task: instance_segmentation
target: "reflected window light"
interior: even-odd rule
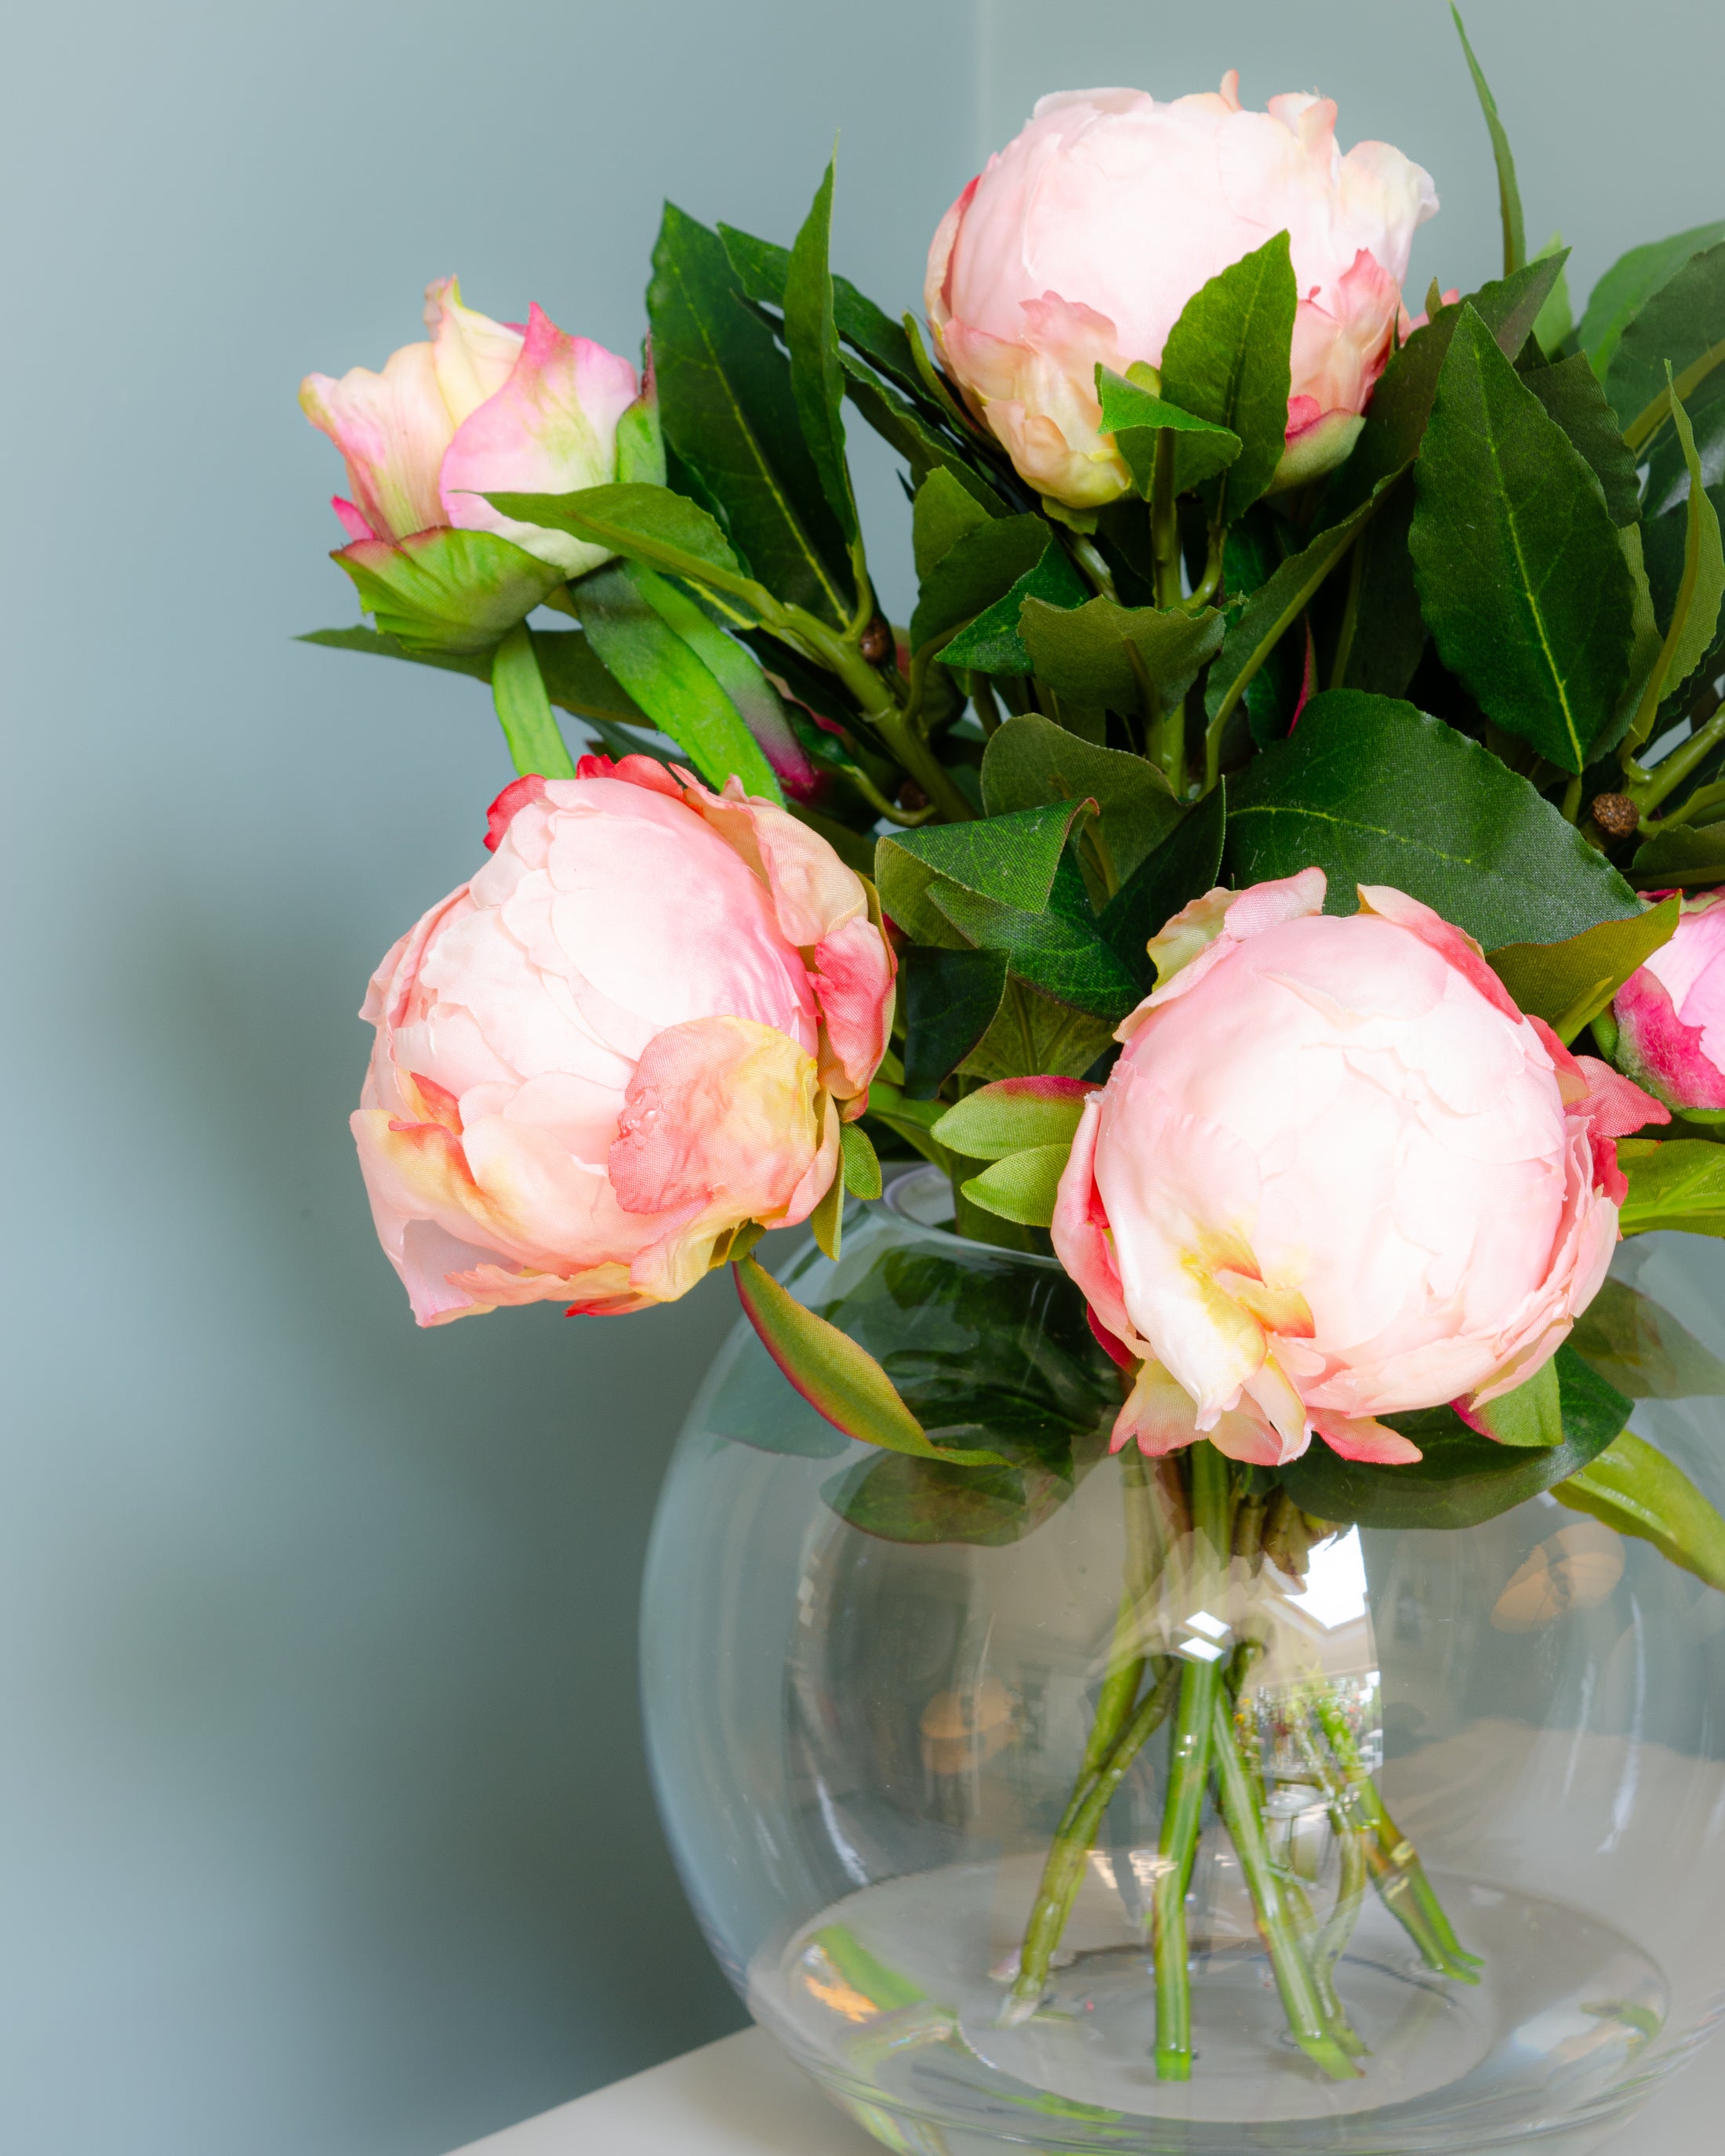
[[[1230,1628],[1207,1611],[1200,1611],[1184,1620],[1187,1628],[1202,1634],[1214,1642],[1226,1640]]]
[[[1315,1548],[1311,1553],[1301,1607],[1326,1630],[1333,1630],[1365,1617],[1367,1582],[1358,1528],[1352,1528],[1343,1536]]]

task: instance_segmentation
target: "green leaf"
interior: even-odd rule
[[[883,1187],[880,1165],[872,1144],[860,1122],[850,1122],[840,1124],[840,1139],[843,1186],[850,1194],[865,1200],[880,1199]]]
[[[1500,1445],[1517,1448],[1557,1446],[1563,1442],[1564,1433],[1557,1367],[1553,1362],[1547,1362],[1532,1378],[1493,1400],[1476,1405],[1471,1413],[1491,1439]]]
[[[1616,1531],[1652,1543],[1666,1558],[1713,1588],[1725,1590],[1725,1520],[1684,1473],[1650,1444],[1626,1430],[1580,1472],[1554,1486],[1553,1493],[1562,1503],[1594,1517]]]
[[[986,1034],[960,1065],[961,1075],[989,1081],[1033,1074],[1082,1076],[1111,1042],[1115,1020],[1094,1016],[1042,993],[1019,979],[1009,978],[999,1009]]]
[[[613,723],[646,726],[651,723],[597,658],[581,630],[544,631],[531,630],[535,656],[551,702],[577,715]],[[360,626],[309,633],[295,639],[326,648],[355,651],[429,665],[489,683],[491,669],[490,651],[470,653],[410,649],[393,638]]]
[[[1679,397],[1687,399],[1725,357],[1725,240],[1720,240],[1687,258],[1624,326],[1605,377],[1605,391],[1633,449],[1640,450],[1665,415],[1669,364]]]
[[[733,583],[742,576],[737,556],[716,520],[699,504],[665,487],[633,482],[610,484],[559,495],[500,493],[485,498],[506,515],[606,545],[619,553],[668,566],[675,572],[699,574],[701,567],[710,567]]]
[[[1533,369],[1518,377],[1563,432],[1599,480],[1612,522],[1620,528],[1635,525],[1640,513],[1640,486],[1635,459],[1625,443],[1613,413],[1585,355],[1578,352],[1549,367]]]
[[[635,589],[706,666],[747,728],[760,753],[751,760],[734,737],[726,719],[722,732],[712,738],[711,754],[716,762],[730,758],[748,791],[783,803],[777,774],[780,770],[808,771],[809,764],[778,695],[752,652],[716,624],[684,589],[637,562],[627,571]]]
[[[1012,973],[1041,992],[1105,1022],[1115,1022],[1141,999],[1137,981],[1100,934],[1076,861],[1070,853],[1061,858],[1045,908],[1022,909],[947,881],[933,885],[929,896],[968,940],[979,947],[1005,952]]]
[[[1558,356],[1575,327],[1567,275],[1561,273],[1535,319],[1532,333],[1543,354]],[[1535,258],[1542,259],[1562,253],[1568,259],[1561,232],[1557,230]]]
[[[1503,356],[1481,319],[1466,309],[1450,344],[1416,472],[1418,502],[1409,538],[1425,617],[1441,656],[1491,718],[1572,774],[1584,770],[1594,741],[1609,729],[1628,670],[1634,601],[1632,583],[1597,478]]]
[[[933,1100],[942,1086],[984,1038],[999,1009],[1006,988],[1008,959],[1003,952],[967,948],[943,948],[917,942],[904,950],[901,983],[906,1012],[905,1095],[911,1100]]]
[[[1576,1321],[1569,1339],[1574,1348],[1605,1380],[1631,1398],[1668,1399],[1725,1396],[1725,1364],[1692,1335],[1667,1312],[1626,1281],[1608,1277],[1594,1299]]]
[[[1359,552],[1359,586],[1355,627],[1341,686],[1397,698],[1404,695],[1420,663],[1426,641],[1426,630],[1414,577],[1408,536],[1417,498],[1413,474],[1408,473],[1386,488],[1355,545]]]
[[[491,532],[435,527],[395,543],[373,539],[357,541],[331,556],[353,582],[362,608],[373,615],[380,632],[398,641],[411,655],[488,652],[564,580],[562,572]]]
[[[861,1531],[889,1542],[917,1544],[955,1543],[988,1548],[1007,1546],[1026,1537],[1063,1502],[1070,1488],[1055,1476],[1014,1468],[968,1469],[890,1455],[862,1460],[835,1477],[822,1491],[824,1500],[839,1517]]]
[[[875,367],[914,395],[921,395],[921,385],[910,342],[901,323],[888,315],[842,276],[832,276],[834,315],[839,336]],[[740,285],[747,296],[783,309],[792,266],[792,251],[721,223],[716,227]]]
[[[1224,849],[1228,781],[1223,780],[1184,815],[1177,827],[1141,864],[1102,911],[1097,928],[1143,991],[1153,986],[1154,969],[1146,952],[1148,942],[1182,907],[1218,885]]]
[[[870,426],[909,464],[914,485],[935,469],[946,471],[992,516],[1009,515],[1009,507],[993,486],[921,408],[908,401],[887,382],[846,354],[844,358],[847,393]]]
[[[844,536],[802,434],[788,361],[767,324],[751,311],[717,234],[668,204],[655,250],[648,303],[664,429],[670,444],[723,507],[732,541],[750,567],[780,600],[801,605],[837,626],[846,619],[853,601]]]
[[[1640,965],[1675,933],[1681,906],[1675,896],[1635,917],[1604,921],[1572,938],[1553,943],[1517,942],[1489,952],[1488,961],[1519,1007],[1548,1024],[1567,1046],[1611,1001],[1619,988]]]
[[[1230,429],[1199,418],[1170,403],[1132,377],[1140,372],[1152,372],[1139,362],[1123,377],[1098,362],[1096,371],[1096,388],[1101,408],[1101,430],[1114,434],[1117,449],[1131,470],[1138,495],[1147,499],[1153,490],[1157,439],[1164,429],[1182,434],[1209,436],[1207,443],[1189,446],[1186,484],[1189,485],[1235,461],[1242,446],[1240,437]]]
[[[1075,608],[1085,601],[1088,591],[1064,549],[1050,533],[1038,560],[999,599],[977,615],[943,650],[944,663],[952,667],[968,667],[991,673],[1029,674],[1033,670],[1032,659],[1019,630],[1021,615],[1026,603],[1037,600],[1057,609]],[[960,545],[934,573],[937,583],[955,558],[985,536],[979,532]]]
[[[751,1256],[733,1267],[743,1310],[777,1365],[796,1390],[834,1425],[852,1438],[891,1450],[957,1466],[1003,1465],[1001,1455],[985,1449],[936,1448],[875,1358],[833,1324],[802,1305]]]
[[[1183,813],[1157,770],[1142,757],[1091,743],[1034,713],[1009,717],[988,742],[982,765],[983,803],[989,817],[1026,808],[1091,798],[1097,803],[1101,817],[1096,833],[1106,849],[1117,880],[1123,881],[1179,822]],[[1078,620],[1088,608],[1062,615],[1031,601],[1024,609],[1026,641],[1038,654],[1042,616],[1058,623]],[[1049,680],[1039,659],[1038,673]]]
[[[1181,610],[1124,607],[1104,595],[1076,606],[1054,606],[1034,597],[1023,603],[1019,617],[1019,630],[1037,676],[1058,694],[1083,705],[1153,717],[1178,704],[1197,675],[1222,646],[1225,624],[1222,613],[1212,608],[1192,616]]]
[[[1508,276],[1526,263],[1527,253],[1524,219],[1512,150],[1491,89],[1469,43],[1459,10],[1452,4],[1451,12],[1490,135],[1498,182],[1505,275]]]
[[[1373,502],[1368,501],[1344,521],[1322,531],[1298,553],[1283,561],[1265,583],[1254,592],[1225,638],[1205,688],[1206,710],[1214,727],[1224,725],[1282,638],[1302,614],[1323,582],[1337,567],[1373,512]]]
[[[829,162],[809,215],[793,246],[783,294],[784,334],[789,352],[793,388],[803,434],[825,495],[847,542],[855,543],[859,529],[846,454],[843,411],[845,383],[834,311],[834,288],[829,263],[834,162]]]
[[[1471,306],[1486,323],[1506,357],[1513,361],[1523,346],[1540,310],[1562,275],[1566,257],[1554,254],[1486,285],[1455,305],[1440,308],[1391,359],[1374,392],[1364,428],[1348,459],[1332,476],[1322,515],[1326,524],[1342,522],[1385,480],[1404,471],[1420,451],[1444,361],[1465,308]]]
[[[667,482],[667,462],[649,341],[647,350],[644,381],[641,393],[619,417],[615,434],[615,472],[619,480],[664,487]]]
[[[961,1188],[972,1202],[1019,1224],[1047,1228],[1052,1220],[1059,1182],[1070,1152],[1070,1141],[1029,1148],[997,1160],[981,1174],[967,1180]]]
[[[1683,684],[1712,649],[1725,593],[1725,561],[1717,511],[1706,489],[1705,477],[1686,410],[1680,397],[1673,396],[1671,408],[1675,436],[1681,448],[1689,482],[1686,506],[1683,567],[1660,656],[1653,666],[1629,733],[1637,744],[1651,735],[1661,697]]]
[[[1189,302],[1167,337],[1161,365],[1162,391],[1170,404],[1238,436],[1242,445],[1236,459],[1204,481],[1207,507],[1213,521],[1233,521],[1271,485],[1285,446],[1291,375],[1291,347],[1298,294],[1285,231],[1210,279]],[[1194,437],[1196,453],[1209,466],[1207,442]],[[1176,486],[1187,485],[1183,459],[1176,461]]]
[[[1648,300],[1691,256],[1725,239],[1725,220],[1630,249],[1603,275],[1594,288],[1578,331],[1578,340],[1602,382],[1605,380],[1622,331]]]
[[[1656,834],[1640,846],[1633,860],[1633,873],[1638,884],[1702,885],[1725,880],[1725,822],[1698,825],[1681,825]]]
[[[750,792],[782,801],[776,777],[737,707],[699,655],[656,610],[641,582],[647,574],[635,563],[613,563],[583,578],[578,589],[583,624],[598,655],[658,728],[678,743],[705,780],[716,788],[734,772]]]
[[[1230,782],[1227,867],[1235,886],[1291,874],[1316,863],[1330,876],[1329,909],[1350,911],[1355,882],[1389,884],[1424,901],[1489,948],[1518,941],[1559,942],[1604,920],[1639,918],[1643,909],[1626,884],[1535,789],[1477,743],[1404,702],[1346,690],[1323,692],[1309,703],[1292,737],[1266,750]]]
[[[576,768],[558,728],[534,655],[531,634],[524,623],[516,624],[498,644],[492,661],[491,684],[495,707],[517,773],[556,778],[573,778]]]
[[[1050,527],[1039,516],[1026,514],[1007,518],[980,518],[971,530],[949,541],[922,578],[922,590],[909,627],[911,651],[919,651],[930,641],[987,613],[1040,564],[1050,542]]]
[[[1725,1147],[1702,1139],[1657,1140],[1632,1137],[1617,1141],[1617,1159],[1629,1184],[1628,1194],[1620,1209],[1620,1229],[1624,1237],[1661,1229],[1717,1236],[1725,1235]]]
[[[949,471],[939,469],[931,471],[916,490],[912,509],[913,549],[918,583],[926,583],[937,566],[963,539],[991,521],[988,511]]]
[[[1073,1081],[1029,1075],[999,1081],[978,1089],[943,1113],[931,1133],[947,1148],[968,1158],[992,1161],[1035,1148],[1070,1147],[1091,1087]]]
[[[1607,1449],[1624,1427],[1631,1404],[1597,1375],[1566,1344],[1555,1356],[1564,1434],[1563,1444],[1550,1447],[1507,1448],[1470,1431],[1448,1406],[1384,1418],[1423,1448],[1422,1460],[1399,1467],[1345,1461],[1318,1440],[1298,1460],[1279,1471],[1295,1503],[1321,1519],[1372,1527],[1455,1528],[1478,1524],[1578,1474]]]
[[[1081,803],[1069,802],[960,824],[935,825],[887,834],[879,841],[877,879],[884,904],[902,926],[911,927],[886,900],[886,880],[895,866],[891,856],[907,854],[932,874],[1001,905],[1034,913],[1046,908],[1073,828],[1085,810]]]

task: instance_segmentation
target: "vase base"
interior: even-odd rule
[[[1071,2151],[1180,2152],[1180,2156],[1243,2156],[1260,2149],[1379,2156],[1507,2148],[1533,2137],[1577,2156],[1645,2090],[1633,2062],[1661,2027],[1668,1999],[1660,1970],[1627,1938],[1579,1910],[1496,1885],[1441,1876],[1433,1881],[1463,1940],[1483,1961],[1477,1985],[1432,1975],[1384,1908],[1370,1903],[1335,1974],[1337,1994],[1366,2051],[1358,2079],[1330,2080],[1294,2045],[1243,1893],[1237,1910],[1214,1879],[1204,1897],[1209,1932],[1194,1940],[1190,1973],[1194,2053],[1189,2082],[1157,2079],[1153,1984],[1125,1855],[1118,1891],[1111,1860],[1098,1852],[1040,2008],[1015,2026],[1003,2025],[1016,1937],[1034,1887],[1034,1859],[957,1866],[865,1887],[803,1927],[781,1953],[756,1964],[752,2010],[879,2139],[916,2156],[950,2156],[1013,2143]]]

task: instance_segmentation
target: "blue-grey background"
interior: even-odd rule
[[[0,2148],[54,2156],[428,2156],[722,2032],[741,2020],[688,1918],[654,1820],[638,1745],[632,1639],[640,1553],[670,1436],[732,1312],[722,1281],[662,1314],[574,1325],[543,1309],[418,1335],[372,1236],[345,1130],[365,1044],[353,1016],[370,966],[401,928],[475,865],[485,803],[510,774],[482,693],[472,683],[294,645],[295,631],[354,618],[326,503],[339,468],[294,406],[300,373],[371,363],[416,335],[424,283],[455,268],[476,306],[516,319],[536,297],[566,326],[632,350],[660,198],[787,239],[842,129],[838,262],[883,301],[914,303],[928,233],[953,194],[1042,90],[1131,80],[1172,96],[1242,66],[1246,98],[1320,85],[1341,100],[1343,141],[1385,136],[1430,167],[1446,205],[1415,254],[1415,290],[1488,274],[1498,242],[1485,133],[1437,0],[1235,0],[1224,10],[1132,0],[67,0],[7,16],[5,438],[7,1288],[5,1471],[0,1551]],[[1716,121],[1725,34],[1717,0],[1491,0],[1473,26],[1518,148],[1534,238],[1561,223],[1577,248],[1578,293],[1622,248],[1725,209]],[[866,486],[883,585],[901,608],[906,576],[889,468],[873,459]]]

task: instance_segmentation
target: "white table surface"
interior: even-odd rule
[[[597,2092],[457,2153],[459,2156],[881,2156],[880,2146],[834,2108],[759,2030],[752,2028]],[[1725,2142],[1725,2040],[1720,2040],[1612,2138],[1597,2156],[1717,2156]]]

